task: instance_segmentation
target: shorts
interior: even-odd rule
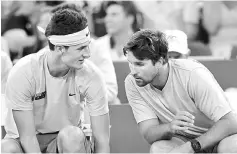
[[[39,143],[40,149],[42,153],[59,153],[59,149],[57,145],[57,138],[58,132],[54,132],[56,133],[39,134],[36,135],[37,139]],[[93,137],[90,137],[86,136],[85,144],[86,153],[93,153],[94,151],[94,142],[92,138]],[[17,144],[22,151],[23,153],[24,151],[21,145],[20,140],[19,138],[6,138],[3,140],[12,140],[17,143]]]

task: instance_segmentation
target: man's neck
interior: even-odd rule
[[[169,65],[167,62],[164,66],[163,64],[163,67],[161,67],[158,73],[154,79],[151,84],[156,88],[160,90],[164,90],[163,89],[165,86],[168,80],[169,74]]]
[[[60,55],[57,54],[59,53],[54,53],[54,51],[50,51],[50,53],[48,55],[47,60],[47,64],[50,75],[52,75],[54,77],[62,77],[66,75],[70,69],[69,67],[62,63],[61,58],[60,60]]]

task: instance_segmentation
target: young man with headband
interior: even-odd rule
[[[237,115],[232,109],[227,101],[223,91],[209,70],[198,62],[190,59],[168,59],[167,53],[168,51],[168,45],[165,34],[159,31],[141,30],[133,35],[124,48],[124,53],[127,58],[131,72],[125,80],[125,88],[129,103],[132,107],[133,113],[141,132],[144,137],[151,145],[150,153],[175,153],[222,152],[226,153],[237,152]]]
[[[63,153],[75,153],[101,152],[106,153],[110,152],[109,143],[109,113],[105,82],[102,77],[102,74],[94,64],[87,60],[90,56],[89,43],[90,45],[90,33],[88,29],[86,16],[83,13],[68,9],[55,11],[46,29],[45,35],[48,39],[49,49],[42,50],[35,54],[28,55],[20,60],[13,68],[9,75],[6,88],[6,99],[9,110],[7,117],[7,123],[5,128],[7,133],[1,144],[2,148],[2,152],[11,153],[36,153],[45,152],[54,153],[58,152]],[[94,145],[87,139],[81,128],[81,117],[83,114],[84,103],[86,103],[90,114]]]

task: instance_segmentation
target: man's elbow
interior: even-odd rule
[[[143,136],[146,141],[151,145],[157,140],[153,140],[155,139],[153,138],[149,135],[149,132],[145,132],[147,133],[143,133]]]

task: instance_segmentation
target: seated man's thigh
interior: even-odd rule
[[[174,137],[170,140],[165,140],[157,141],[152,144],[150,149],[150,153],[166,153],[172,150],[172,149],[185,143],[184,141],[176,137]]]
[[[227,137],[221,141],[220,142],[217,148],[217,152],[220,153],[237,153],[237,134]]]
[[[2,139],[1,144],[1,152],[4,153],[23,153],[23,149],[22,148],[19,140],[18,139],[8,138],[6,139]]]
[[[60,130],[60,131],[57,138],[57,144],[59,152],[60,153],[75,153],[73,152],[80,153],[87,153],[88,147],[89,145],[85,135],[83,131],[79,128],[74,126],[68,126]]]

